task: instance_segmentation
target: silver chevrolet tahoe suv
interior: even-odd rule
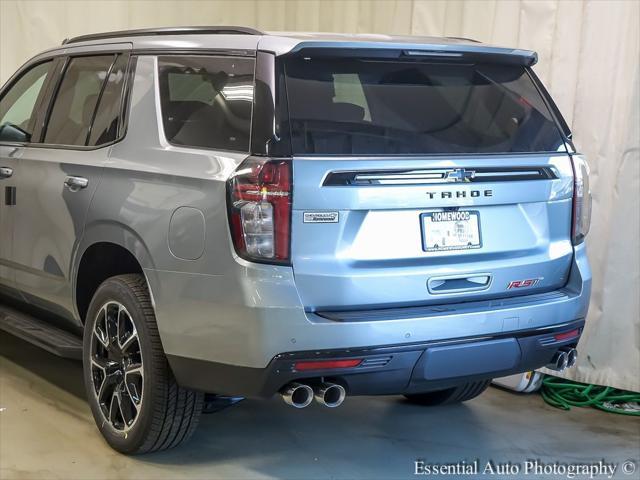
[[[591,222],[588,165],[574,149],[568,127],[532,68],[538,58],[534,52],[486,45],[468,39],[262,32],[240,27],[193,27],[112,32],[74,38],[29,60],[0,91],[0,328],[59,355],[83,360],[87,398],[97,425],[109,445],[123,453],[143,453],[175,446],[190,437],[202,412],[217,410],[246,396],[269,397],[279,392],[288,404],[301,409],[313,402],[335,408],[350,395],[404,395],[409,401],[431,406],[471,399],[486,389],[492,378],[547,366],[560,370],[573,365],[589,302],[591,275],[583,243]]]

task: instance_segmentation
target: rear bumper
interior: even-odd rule
[[[228,271],[220,275],[208,275],[152,270],[145,270],[155,305],[158,327],[166,354],[177,357],[255,369],[265,369],[275,357],[285,352],[299,351],[348,350],[394,345],[415,344],[466,338],[492,337],[509,332],[528,331],[586,318],[591,288],[591,274],[584,247],[576,247],[568,283],[561,289],[551,292],[482,301],[358,312],[338,312],[333,315],[305,312],[297,292],[294,274],[290,267],[252,264],[238,260],[238,271]]]
[[[559,348],[576,346],[584,325],[583,319],[573,322],[531,330],[505,333],[488,337],[476,337],[412,344],[337,350],[293,352],[277,355],[264,369],[241,367],[174,356],[168,356],[175,375],[183,386],[203,391],[236,396],[271,396],[293,381],[315,382],[321,377],[344,385],[349,395],[384,395],[416,393],[447,388],[466,382],[493,378],[533,370],[547,365]],[[297,362],[354,359],[363,360],[357,367],[327,370],[297,371]],[[559,341],[553,335],[577,330],[575,335]]]

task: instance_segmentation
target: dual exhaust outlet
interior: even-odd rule
[[[578,353],[575,348],[564,348],[557,351],[551,361],[547,366],[547,368],[560,372],[575,365],[577,361]]]
[[[333,383],[321,383],[313,388],[309,385],[303,383],[291,382],[281,391],[281,395],[285,403],[296,408],[304,408],[308,406],[314,398],[319,404],[331,408],[339,407],[343,402],[346,396],[346,389],[341,385]]]

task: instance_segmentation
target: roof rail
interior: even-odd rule
[[[264,33],[255,29],[247,27],[229,26],[189,26],[185,27],[172,27],[125,30],[83,35],[63,40],[62,45],[87,41],[124,37],[139,36],[170,35],[209,34],[226,34],[249,35],[263,35]]]
[[[445,38],[453,40],[460,40],[467,41],[475,43],[483,43],[480,41],[475,39],[464,37],[450,36],[445,37]]]

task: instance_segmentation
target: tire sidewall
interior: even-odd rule
[[[115,449],[123,453],[134,453],[143,445],[153,421],[154,402],[158,400],[152,396],[153,386],[157,379],[153,377],[156,370],[152,364],[154,360],[148,325],[140,301],[124,281],[115,277],[105,281],[98,289],[91,302],[87,314],[83,338],[83,365],[84,377],[87,399],[97,426],[108,443]],[[118,302],[126,308],[137,330],[143,362],[143,381],[142,406],[133,428],[125,432],[117,430],[106,420],[103,415],[94,392],[90,358],[91,352],[91,344],[94,326],[101,308],[111,301]]]

